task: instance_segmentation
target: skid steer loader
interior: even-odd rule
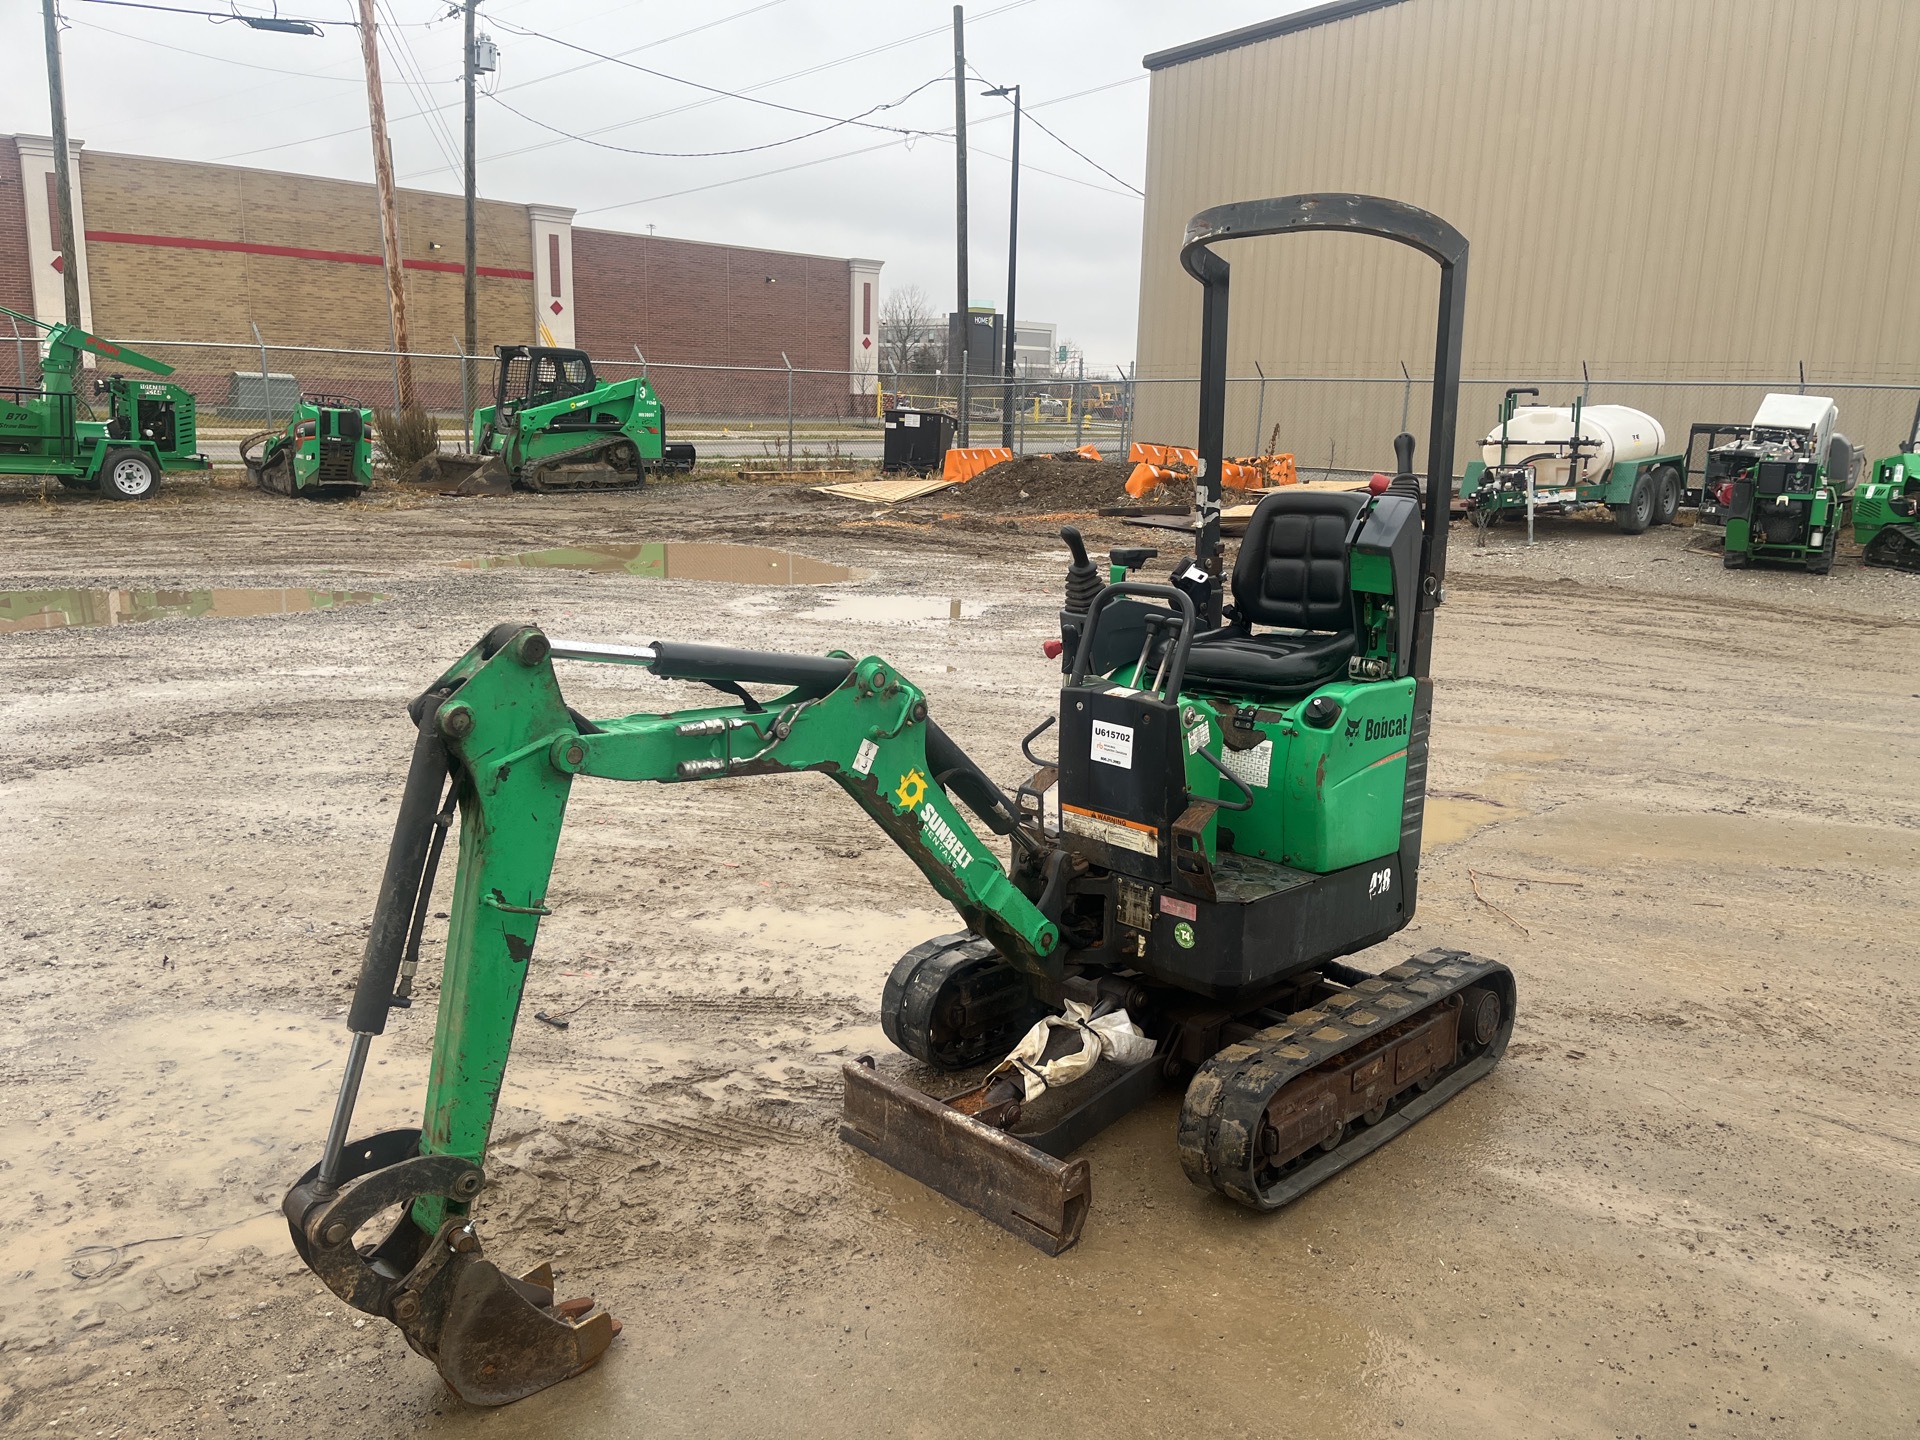
[[[884,1030],[906,1053],[943,1072],[1006,1060],[938,1098],[868,1058],[845,1065],[842,1138],[1054,1255],[1076,1242],[1092,1197],[1085,1141],[1167,1086],[1184,1087],[1176,1154],[1193,1183],[1255,1210],[1274,1210],[1399,1135],[1495,1066],[1514,1025],[1515,986],[1504,965],[1434,947],[1374,974],[1343,958],[1391,937],[1415,916],[1432,698],[1429,663],[1445,568],[1467,242],[1426,211],[1377,198],[1326,193],[1221,205],[1192,220],[1181,255],[1203,298],[1198,545],[1164,583],[1122,578],[1152,552],[1118,552],[1105,585],[1076,535],[1060,620],[1064,679],[1057,710],[1024,741],[1033,776],[1010,797],[939,726],[923,690],[883,657],[755,652],[672,640],[607,645],[554,639],[529,624],[498,625],[413,702],[414,752],[351,1011],[349,1057],[321,1157],[283,1204],[300,1256],[342,1300],[395,1323],[468,1402],[502,1404],[579,1372],[604,1354],[618,1327],[589,1299],[558,1302],[546,1267],[513,1278],[484,1256],[476,1222],[492,1122],[572,784],[583,778],[671,783],[816,771],[827,775],[908,855],[962,923],[901,957],[881,996]],[[1276,492],[1259,504],[1229,576],[1219,546],[1229,269],[1222,242],[1314,231],[1385,237],[1438,262],[1440,299],[1425,486],[1412,471],[1413,437],[1397,437],[1398,475],[1369,493]],[[435,872],[456,817],[460,845],[423,1126],[352,1139],[352,1118],[373,1040],[413,994]],[[724,692],[722,704],[589,721],[568,706],[556,675],[559,663],[634,666]],[[1052,728],[1058,753],[1034,753]]]
[[[497,347],[496,403],[475,411],[471,423],[472,452],[439,455],[435,483],[461,494],[505,495],[516,489],[545,492],[627,489],[643,485],[648,469],[691,469],[696,459],[693,445],[667,443],[665,410],[645,376],[612,382],[600,382],[586,353],[578,350],[519,345]]]

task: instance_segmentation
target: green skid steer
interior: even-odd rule
[[[936,723],[923,690],[882,656],[776,654],[669,640],[612,645],[552,639],[532,625],[501,624],[417,697],[413,754],[353,1003],[349,1057],[322,1154],[282,1204],[299,1255],[343,1301],[394,1323],[466,1401],[503,1404],[577,1373],[601,1358],[618,1327],[590,1298],[559,1301],[547,1266],[514,1277],[484,1256],[476,1219],[493,1119],[573,784],[585,779],[679,783],[821,772],[910,857],[962,926],[901,956],[881,995],[883,1029],[913,1059],[960,1078],[936,1097],[897,1062],[845,1064],[841,1138],[1054,1255],[1077,1240],[1091,1201],[1091,1167],[1076,1149],[1167,1087],[1184,1091],[1174,1150],[1194,1184],[1254,1210],[1273,1211],[1369,1154],[1492,1070],[1511,1036],[1516,987],[1502,964],[1434,947],[1376,974],[1344,958],[1394,936],[1415,917],[1433,692],[1429,665],[1444,574],[1468,247],[1459,232],[1423,210],[1373,197],[1324,193],[1224,205],[1194,217],[1181,256],[1203,291],[1198,544],[1163,583],[1100,577],[1073,531],[1059,652],[1065,673],[1057,711],[1023,741],[1032,776],[1010,796]],[[1434,387],[1425,481],[1412,472],[1413,436],[1397,437],[1398,475],[1367,493],[1275,492],[1260,502],[1229,573],[1220,544],[1229,270],[1221,242],[1319,230],[1384,238],[1426,254],[1441,270]],[[457,818],[458,856],[423,1124],[354,1140],[351,1122],[374,1036],[413,998],[437,864]],[[567,705],[556,665],[626,665],[722,691],[721,703],[590,720]],[[1121,577],[1148,553],[1115,552]],[[1053,728],[1057,753],[1034,753]]]
[[[107,419],[80,418],[82,357],[86,352],[161,377],[173,375],[173,367],[64,323],[47,323],[0,306],[0,313],[45,331],[41,388],[0,387],[0,474],[53,476],[68,489],[91,490],[113,499],[145,499],[157,493],[163,473],[210,470],[208,458],[197,452],[196,403],[190,390],[168,383],[110,375],[94,379],[94,394],[108,399]]]
[[[240,453],[250,477],[259,488],[275,494],[311,498],[354,497],[366,491],[372,484],[372,411],[351,398],[327,395],[304,395],[283,429],[251,435],[241,442]]]
[[[495,347],[498,361],[495,404],[476,410],[471,421],[472,452],[438,455],[436,482],[459,494],[505,495],[516,489],[543,492],[615,490],[641,487],[649,470],[690,470],[696,461],[693,445],[667,443],[665,409],[645,376],[612,382],[599,381],[588,356],[580,350],[518,345]]]
[[[1875,463],[1870,478],[1855,489],[1852,508],[1854,539],[1862,548],[1865,565],[1920,571],[1920,407],[1917,408],[1910,434],[1900,453]]]

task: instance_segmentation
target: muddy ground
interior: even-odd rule
[[[1048,521],[909,519],[796,491],[686,485],[638,496],[313,505],[183,486],[147,505],[0,497],[13,585],[281,586],[377,590],[381,603],[338,611],[0,635],[0,1417],[17,1435],[986,1436],[1050,1433],[1247,1436],[1911,1436],[1920,1422],[1920,1132],[1913,985],[1920,841],[1920,576],[1726,573],[1680,529],[1627,540],[1601,525],[1543,524],[1540,547],[1462,533],[1438,636],[1433,791],[1418,923],[1371,961],[1447,943],[1510,963],[1522,995],[1514,1046],[1496,1073],[1383,1151],[1277,1216],[1253,1216],[1189,1186],[1174,1156],[1171,1096],[1093,1142],[1095,1207],[1080,1247],[1054,1261],[843,1147],[834,1136],[840,1061],[885,1046],[875,1009],[884,974],[910,944],[954,927],[915,872],[823,778],[575,788],[480,1213],[491,1254],[553,1261],[627,1325],[595,1372],[498,1413],[465,1409],[391,1328],[339,1304],[296,1262],[274,1206],[318,1151],[344,1048],[343,1017],[411,740],[403,703],[497,620],[538,620],[557,635],[616,641],[660,636],[887,655],[929,690],[937,717],[1004,782],[1020,777],[1017,738],[1049,709],[1058,674],[1045,659],[1064,557]],[[872,573],[832,588],[772,588],[535,570],[461,571],[451,561],[566,542],[758,540]],[[432,1009],[432,986],[375,1051],[357,1130],[417,1122]],[[667,706],[691,697],[638,672],[566,667],[569,699],[590,715]]]

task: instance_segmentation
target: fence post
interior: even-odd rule
[[[1581,404],[1584,409],[1589,400],[1591,380],[1587,361],[1581,361],[1583,380],[1581,398]]]
[[[648,363],[644,355],[640,350],[637,344],[631,346],[640,362],[643,379],[649,379],[648,370]]]
[[[787,460],[790,468],[794,463],[794,417],[793,368],[787,354],[783,351],[781,357],[786,368],[787,379]]]
[[[1071,402],[1074,409],[1076,427],[1075,432],[1075,449],[1080,448],[1084,442],[1085,405],[1082,383],[1075,381],[1070,388]]]
[[[13,318],[10,314],[8,319],[15,343],[16,351],[16,384],[23,390],[27,388],[25,362],[24,341]]]
[[[1411,376],[1403,359],[1399,362],[1403,375],[1403,401],[1402,412],[1398,433],[1408,433],[1411,392]]]
[[[970,440],[970,409],[968,391],[969,355],[963,347],[961,354],[961,364],[958,377],[958,445],[962,448],[967,448]]]
[[[1260,456],[1268,453],[1265,436],[1264,417],[1264,399],[1267,380],[1261,363],[1255,360],[1255,366],[1259,379],[1256,418],[1256,431],[1253,449],[1249,452],[1252,456]]]
[[[254,338],[260,349],[261,360],[262,410],[265,424],[270,427],[272,422],[272,412],[267,348],[257,323],[249,322]]]
[[[1135,417],[1136,394],[1134,376],[1136,362],[1130,362],[1125,375],[1121,377],[1123,384],[1124,412],[1122,427],[1121,446],[1130,459],[1130,449]]]
[[[463,437],[470,432],[473,409],[471,398],[470,357],[464,349],[463,342],[457,337],[454,342],[456,351],[460,357],[460,374],[462,411],[461,420],[461,432]]]

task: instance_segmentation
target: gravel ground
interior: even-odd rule
[[[841,1145],[834,1134],[841,1060],[887,1047],[876,1020],[881,980],[902,950],[953,925],[914,868],[819,778],[577,787],[523,1012],[570,1013],[571,1028],[521,1027],[480,1212],[489,1252],[527,1265],[548,1257],[627,1325],[594,1372],[499,1413],[464,1408],[390,1327],[347,1310],[298,1264],[273,1207],[318,1151],[345,1044],[342,1020],[411,741],[403,703],[500,619],[535,620],[563,636],[631,642],[659,636],[886,655],[926,687],[938,719],[1004,782],[1058,682],[1045,659],[1065,557],[1052,520],[991,513],[947,522],[781,489],[684,483],[635,495],[462,501],[400,495],[326,506],[184,485],[145,505],[0,495],[17,585],[371,589],[381,602],[337,611],[0,634],[0,1194],[0,1431],[70,1435],[1001,1436],[1088,1426],[1139,1436],[1894,1436],[1920,1426],[1920,1234],[1914,1225],[1920,1044],[1899,1006],[1914,983],[1920,768],[1920,576],[1725,572],[1679,528],[1628,539],[1603,526],[1548,521],[1535,548],[1461,529],[1437,637],[1434,763],[1419,920],[1365,964],[1445,943],[1506,961],[1521,993],[1513,1048],[1494,1074],[1379,1153],[1276,1216],[1247,1214],[1187,1184],[1171,1144],[1178,1097],[1151,1104],[1090,1144],[1095,1203],[1082,1245],[1053,1261]],[[871,578],[838,586],[768,588],[542,570],[461,571],[454,560],[559,545],[646,540],[761,542],[856,567]],[[418,1120],[433,984],[378,1046],[357,1125],[364,1132]],[[639,672],[567,667],[568,699],[591,716],[673,706],[690,697]],[[1088,520],[1101,547],[1141,532]]]

